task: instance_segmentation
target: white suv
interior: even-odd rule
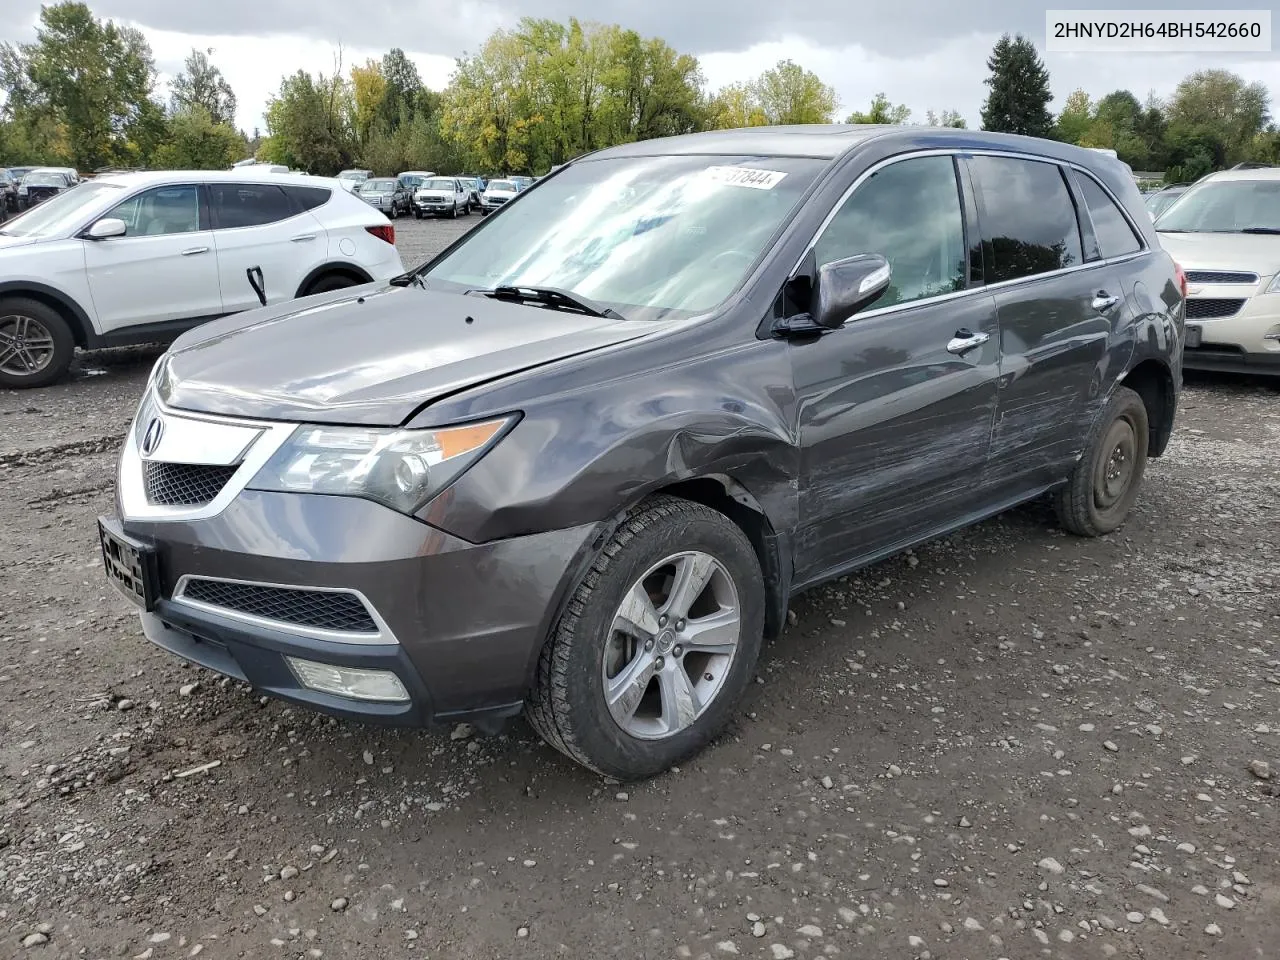
[[[1185,367],[1229,372],[1280,375],[1280,168],[1230,170],[1209,175],[1196,182],[1158,217],[1155,224],[1162,244],[1184,270],[1187,278]]]
[[[37,387],[56,381],[66,370],[77,346],[88,349],[170,340],[202,322],[257,306],[391,278],[405,272],[388,219],[328,178],[279,174],[261,177],[243,169],[233,172],[176,172],[106,175],[84,182],[0,226],[0,388]],[[261,270],[261,296],[250,277]]]

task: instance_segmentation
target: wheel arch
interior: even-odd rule
[[[68,324],[78,347],[83,348],[92,348],[97,342],[98,338],[87,312],[70,296],[55,288],[41,282],[22,280],[0,281],[0,298],[15,297],[25,297],[37,301],[58,312]]]
[[[1176,413],[1177,393],[1171,368],[1160,359],[1148,358],[1138,363],[1120,379],[1119,384],[1136,392],[1142,400],[1147,412],[1149,428],[1148,457],[1155,458],[1162,456],[1169,443]]]
[[[346,276],[356,280],[360,283],[369,283],[374,282],[374,278],[360,266],[346,261],[329,261],[314,268],[305,276],[299,285],[294,297],[298,298],[308,295],[309,288],[319,280],[332,275]]]

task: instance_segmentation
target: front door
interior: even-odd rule
[[[996,403],[999,339],[994,299],[979,287],[970,287],[965,218],[954,158],[936,155],[903,158],[879,169],[857,187],[824,230],[813,249],[817,265],[861,253],[881,254],[893,270],[891,285],[881,299],[837,331],[791,347],[802,461],[799,532],[796,547],[796,581],[801,584],[851,564],[866,562],[965,518],[978,504]]]
[[[199,188],[194,185],[175,185],[150,188],[118,204],[103,216],[125,221],[126,235],[102,240],[83,240],[86,272],[101,334],[130,327],[215,317],[223,312],[213,237],[200,208]]]

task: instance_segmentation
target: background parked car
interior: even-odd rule
[[[521,192],[531,186],[534,182],[532,177],[524,176],[513,176],[508,178],[514,183]]]
[[[1,169],[0,174],[0,216],[8,216],[18,211],[18,191],[20,179],[11,169]]]
[[[23,177],[18,186],[18,205],[20,209],[26,209],[34,206],[67,189],[73,185],[67,173],[63,170],[50,168],[36,168]]]
[[[341,187],[350,192],[354,191],[362,183],[372,176],[372,171],[363,169],[341,170],[337,175],[337,179]]]
[[[409,197],[412,198],[423,181],[436,175],[431,171],[406,171],[397,175],[397,179],[405,189]]]
[[[166,341],[207,320],[260,305],[245,271],[260,267],[269,303],[397,276],[405,269],[394,245],[394,227],[363,201],[343,191],[334,179],[276,174],[257,177],[242,170],[104,175],[57,196],[5,223],[0,239],[0,331],[23,331],[24,350],[0,353],[0,387],[35,387],[57,381],[70,363],[74,349]]]
[[[411,196],[397,178],[370,178],[359,185],[355,193],[364,201],[382,212],[392,219],[397,218],[402,212],[407,214],[411,208]]]
[[[1176,201],[1191,185],[1183,183],[1169,185],[1147,196],[1145,204],[1152,218],[1156,219]]]
[[[515,182],[510,179],[495,179],[489,181],[481,197],[481,211],[486,214],[498,208],[516,197],[520,191]]]
[[[481,198],[484,188],[484,181],[479,177],[468,175],[460,175],[458,178],[467,192],[469,197],[468,209],[473,210],[477,210],[480,208]]]
[[[1187,272],[1188,284],[1184,364],[1187,368],[1280,375],[1280,168],[1256,167],[1217,172],[1198,180],[1154,223],[1162,244]]]
[[[420,219],[425,216],[447,216],[454,218],[470,212],[471,195],[463,180],[455,177],[434,177],[429,180],[425,180],[415,195],[413,200],[414,216]]]

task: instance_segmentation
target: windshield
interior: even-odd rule
[[[1280,231],[1280,180],[1260,180],[1229,180],[1209,181],[1187,190],[1159,218],[1155,227],[1161,232],[1222,232],[1235,233],[1257,228]]]
[[[362,171],[343,171],[338,174],[338,179],[355,180],[363,180],[367,179],[369,175]]]
[[[23,179],[24,185],[51,186],[62,186],[66,185],[66,180],[63,175],[55,172],[34,172],[26,175]]]
[[[90,181],[78,185],[58,194],[15,218],[0,225],[0,233],[16,236],[47,236],[57,234],[79,226],[89,208],[122,189],[119,185],[96,181]]]
[[[453,179],[447,179],[437,178],[425,181],[422,185],[421,189],[426,190],[452,192],[456,189]]]
[[[394,191],[396,184],[395,180],[381,179],[376,180],[368,180],[362,185],[361,189],[366,192],[377,192],[381,191],[385,192]]]
[[[826,161],[804,158],[663,156],[604,159],[578,162],[497,215],[502,225],[497,229],[479,228],[423,275],[429,287],[448,290],[491,289],[500,285],[557,287],[608,306],[630,319],[658,319],[675,313],[692,314],[712,310],[736,289],[797,205],[800,197],[826,165]]]
[[[513,182],[504,180],[490,181],[486,189],[490,191],[503,191],[514,192],[517,190],[516,186]]]

